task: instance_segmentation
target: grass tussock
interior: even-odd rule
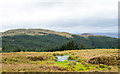
[[[27,58],[30,59],[32,61],[40,61],[45,60],[47,59],[41,56],[32,56]]]

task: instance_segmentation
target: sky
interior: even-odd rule
[[[0,32],[3,32],[12,29],[26,28],[24,29],[38,28],[47,29],[61,32],[78,33],[93,33],[100,32],[98,33],[113,32],[117,32],[118,30],[118,0],[0,0]]]

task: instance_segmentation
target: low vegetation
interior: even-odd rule
[[[87,72],[96,71],[113,72],[117,72],[118,70],[117,64],[119,59],[117,55],[118,55],[118,49],[93,49],[89,50],[85,49],[87,50],[70,50],[64,51],[48,52],[17,52],[3,53],[2,60],[2,71],[5,72]],[[56,55],[70,55],[68,59],[69,60],[61,61],[62,62],[57,61],[58,57],[57,59]],[[112,59],[112,63],[111,61]]]
[[[113,65],[118,65],[119,63],[120,57],[116,56],[97,56],[99,57],[94,57],[89,60],[89,63],[96,64],[100,64]]]

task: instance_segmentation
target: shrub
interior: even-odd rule
[[[118,65],[119,64],[119,60],[117,59],[120,59],[116,56],[98,56],[100,57],[95,57],[90,59],[88,62],[92,64],[100,64],[113,65]]]
[[[63,53],[53,53],[53,56],[57,56],[58,55],[62,56],[66,54]]]
[[[65,54],[61,53],[62,54],[58,54],[62,56]]]
[[[58,57],[56,56],[51,59],[57,61]]]
[[[70,61],[68,65],[71,66],[78,64],[74,61]]]
[[[86,63],[84,66],[87,67],[91,66],[90,65]]]
[[[108,66],[103,64],[100,64],[99,67],[102,68],[108,68]]]
[[[78,62],[82,62],[80,63],[84,62],[87,62],[87,60],[83,58],[80,58],[76,61]]]
[[[68,60],[73,60],[78,59],[78,56],[72,55],[71,54],[68,58]]]
[[[4,58],[3,60],[2,58],[2,63],[9,63],[16,62],[14,63],[20,62],[20,59],[14,58]]]
[[[108,66],[108,70],[111,70],[112,68],[112,66]]]
[[[41,56],[31,56],[27,58],[31,60],[33,61],[36,61],[41,60],[39,61],[46,60]]]
[[[56,53],[53,53],[53,56],[56,56]]]

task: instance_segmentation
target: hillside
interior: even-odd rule
[[[72,34],[65,32],[56,32],[51,30],[43,29],[12,29],[14,30],[9,30],[3,33],[3,36],[11,36],[23,34],[35,36],[33,35],[43,35],[54,34],[62,36],[65,36],[69,38],[72,38]]]
[[[91,35],[89,36],[77,35],[64,32],[57,32],[49,30],[41,29],[13,29],[15,30],[11,30],[4,32],[2,36],[3,52],[8,52],[15,51],[13,52],[22,51],[50,51],[67,50],[71,50],[69,49],[70,45],[70,44],[69,44],[71,40],[72,42],[73,40],[74,44],[71,44],[71,45],[77,44],[77,48],[80,49],[85,49],[102,48],[108,48],[106,49],[113,48],[117,48],[117,46],[118,42],[117,44],[118,39],[116,38],[109,37],[105,36],[97,36]]]

